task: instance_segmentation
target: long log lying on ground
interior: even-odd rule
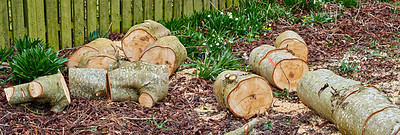
[[[276,49],[275,47],[267,45],[263,45],[256,48],[250,53],[249,62],[251,66],[250,67],[253,71],[267,79],[272,85],[278,87],[276,88],[282,89],[286,88],[290,91],[296,91],[297,85],[302,76],[310,70],[306,62],[301,59],[294,56],[286,49]]]
[[[118,53],[118,48],[116,48],[114,44],[111,40],[104,38],[99,38],[81,47],[77,50],[71,55],[69,57],[70,60],[68,61],[67,66],[69,68],[77,68],[79,64],[79,60],[80,62],[83,55],[89,52],[101,52],[110,54],[116,57]]]
[[[166,65],[169,69],[169,75],[171,76],[174,71],[185,61],[187,56],[187,52],[185,48],[179,40],[179,39],[174,36],[166,36],[164,37],[158,39],[158,40],[151,44],[146,47],[140,58],[140,61],[143,61],[158,65]]]
[[[56,112],[60,112],[64,110],[69,104],[71,102],[69,90],[62,74],[59,72],[60,73],[56,74],[45,76],[40,77],[29,83],[29,92],[32,98],[34,98],[34,101],[40,103],[46,103],[50,104],[51,107],[52,105],[51,111]]]
[[[124,53],[129,60],[130,61],[138,61],[142,53],[147,46],[162,37],[167,36],[171,34],[171,32],[161,24],[151,20],[146,20],[142,23],[136,25],[130,28],[122,40],[122,49]]]
[[[103,69],[93,68],[73,68],[69,69],[69,85],[70,91],[72,96],[78,97],[84,97],[90,99],[106,99],[108,94],[107,93],[107,77],[108,73],[107,70]]]
[[[393,135],[400,134],[400,109],[389,101],[376,87],[363,85],[359,82],[341,77],[326,69],[321,69],[319,70],[309,72],[303,76],[298,85],[298,95],[302,102],[328,120],[336,124],[337,129],[344,134],[357,134],[362,135],[366,134],[375,135],[386,135],[391,134]]]
[[[224,108],[228,108],[235,115],[239,117],[245,118],[253,116],[259,113],[261,114],[266,112],[270,107],[272,103],[273,99],[272,90],[270,86],[267,81],[263,78],[257,75],[241,71],[233,71],[229,70],[223,72],[219,74],[214,83],[214,94],[217,98],[218,103]]]
[[[264,120],[259,117],[255,118],[249,122],[247,123],[243,126],[242,127],[230,132],[223,134],[226,135],[252,135],[253,133],[253,129],[258,123],[263,121]]]
[[[275,42],[275,47],[280,48],[286,48],[290,50],[294,53],[294,56],[299,57],[297,58],[303,59],[306,63],[308,59],[308,48],[305,42],[296,32],[288,30],[280,34],[277,38]]]
[[[100,68],[107,69],[110,63],[118,60],[116,56],[108,53],[100,52],[88,52],[83,55],[82,54],[81,60],[80,60],[78,65],[77,68]]]
[[[164,65],[156,65],[145,62],[137,61],[133,62],[121,61],[111,63],[109,67],[109,76],[110,96],[112,101],[124,101],[129,100],[138,101],[142,105],[148,107],[153,106],[155,102],[159,101],[165,97],[166,97],[168,90],[169,77],[168,68]]]
[[[15,86],[9,87],[4,89],[5,95],[6,93],[6,98],[9,104],[17,104],[31,102],[33,101],[33,98],[30,96],[28,88],[29,84],[30,83],[24,83],[26,84],[22,84]]]

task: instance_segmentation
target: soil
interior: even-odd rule
[[[236,117],[227,109],[219,106],[213,93],[213,80],[205,80],[185,73],[194,73],[196,69],[184,69],[175,73],[170,79],[168,96],[151,108],[144,107],[133,101],[115,102],[100,100],[88,100],[84,98],[72,97],[72,103],[61,113],[53,113],[49,111],[51,107],[30,103],[19,105],[8,105],[3,88],[13,86],[12,82],[0,87],[0,134],[20,133],[25,134],[222,134],[237,129],[253,118],[244,119]],[[271,22],[273,31],[261,35],[256,41],[248,42],[239,39],[234,46],[234,52],[244,52],[237,56],[247,59],[252,49],[263,44],[273,45],[274,40],[278,35],[286,30],[293,30],[303,37],[309,48],[309,64],[311,70],[324,68],[329,69],[342,76],[376,86],[394,102],[400,103],[398,94],[400,88],[399,77],[400,37],[399,33],[400,19],[400,8],[384,3],[374,1],[361,4],[363,8],[343,9],[336,4],[329,4],[325,7],[332,14],[342,10],[344,11],[334,22],[321,25],[307,26],[301,26],[300,22],[295,24],[282,20]],[[301,103],[296,92],[291,92],[288,97],[281,98],[275,97],[274,102],[268,113],[257,115],[269,122],[259,123],[253,131],[257,134],[340,134],[335,125],[320,117],[317,113]],[[338,68],[342,62],[359,65],[356,72],[346,73],[339,72]],[[112,33],[109,39],[120,40],[124,34]],[[60,50],[60,55],[69,56],[75,49]],[[308,13],[300,13],[295,16],[304,16]],[[6,79],[9,77],[2,75],[0,79]],[[274,92],[280,92],[280,90],[274,88]]]

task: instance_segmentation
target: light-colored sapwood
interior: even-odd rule
[[[275,47],[278,48],[286,48],[293,52],[294,56],[295,56],[307,62],[308,58],[308,55],[309,51],[307,45],[301,36],[296,33],[296,32],[288,30],[280,34],[277,38],[275,42]]]
[[[79,97],[84,97],[90,99],[106,99],[107,97],[107,77],[108,73],[107,70],[98,68],[70,68],[68,78],[69,76],[69,85],[70,91],[72,96]]]

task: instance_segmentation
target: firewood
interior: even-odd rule
[[[254,49],[251,53],[249,59],[250,67],[253,71],[267,79],[270,84],[280,89],[286,89],[290,91],[296,91],[297,85],[302,76],[309,71],[309,67],[305,61],[292,55],[287,49],[276,49],[275,47],[267,45],[263,45]]]
[[[263,121],[263,119],[259,117],[258,117],[256,118],[255,118],[247,123],[243,126],[235,130],[224,134],[225,135],[252,135],[253,133],[252,131],[253,129],[258,123]]]
[[[104,38],[99,38],[81,47],[77,50],[71,55],[69,57],[70,60],[68,61],[67,66],[69,68],[77,68],[79,64],[79,61],[81,61],[82,56],[87,53],[90,52],[98,52],[107,53],[114,56],[115,58],[118,54],[118,49],[117,49],[112,41],[108,39]]]
[[[121,61],[111,63],[109,67],[109,76],[110,96],[112,101],[124,101],[129,100],[138,101],[142,105],[148,107],[152,107],[156,102],[161,100],[166,97],[168,90],[169,76],[168,72],[168,68],[164,65],[156,65],[145,62],[137,61],[133,62]]]
[[[293,55],[307,62],[308,58],[308,49],[307,45],[301,36],[299,36],[296,32],[288,30],[280,34],[277,38],[275,42],[275,47],[280,48],[286,48],[290,50],[295,54]]]
[[[77,68],[100,68],[107,69],[109,64],[112,62],[117,61],[117,58],[113,55],[108,53],[98,52],[88,52],[83,55],[82,55],[81,59],[78,64]]]
[[[167,36],[171,34],[171,32],[161,24],[151,20],[146,20],[142,23],[136,25],[130,28],[122,40],[122,49],[124,52],[129,61],[137,61],[139,60],[142,53],[147,46],[162,37]]]
[[[29,84],[30,83],[24,83],[26,84],[22,84],[14,86],[9,87],[4,89],[5,95],[6,93],[6,98],[9,104],[17,104],[31,102],[33,101],[33,98],[30,96],[28,88]]]
[[[305,74],[298,84],[298,95],[302,102],[309,107],[314,110],[320,115],[335,124],[337,129],[343,134],[355,134],[364,135],[362,134],[378,135],[399,134],[400,128],[400,110],[398,106],[394,105],[375,87],[362,85],[360,82],[344,78],[335,74],[331,71],[324,69],[319,69],[321,70],[312,71]]]
[[[270,107],[272,103],[273,99],[272,90],[270,86],[267,81],[263,78],[257,75],[241,71],[233,71],[229,70],[223,72],[219,74],[214,83],[213,90],[214,88],[214,94],[217,98],[218,103],[223,107],[228,109],[235,115],[239,117],[246,118],[259,114],[265,113]],[[230,78],[235,75],[234,79]]]
[[[73,68],[69,69],[69,85],[70,91],[72,96],[78,97],[84,97],[90,99],[106,99],[107,97],[107,73],[108,75],[107,70],[103,69],[91,68]]]
[[[64,108],[68,106],[71,101],[70,96],[69,90],[62,74],[59,72],[60,73],[56,74],[45,76],[40,77],[29,83],[29,87],[28,87],[30,95],[34,100],[35,102],[42,103],[46,103],[50,104],[51,107],[52,105],[51,111],[56,112],[60,112],[64,110]]]
[[[146,47],[140,58],[140,61],[145,61],[153,64],[160,65],[165,65],[169,68],[169,72],[170,77],[174,71],[185,61],[187,56],[187,52],[185,48],[179,40],[179,39],[174,36],[166,36],[164,37],[158,39],[158,40],[151,44]]]

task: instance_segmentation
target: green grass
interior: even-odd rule
[[[337,69],[340,74],[345,75],[351,75],[351,73],[358,71],[356,70],[358,67],[358,65],[353,63],[347,63],[343,60],[341,64]]]

